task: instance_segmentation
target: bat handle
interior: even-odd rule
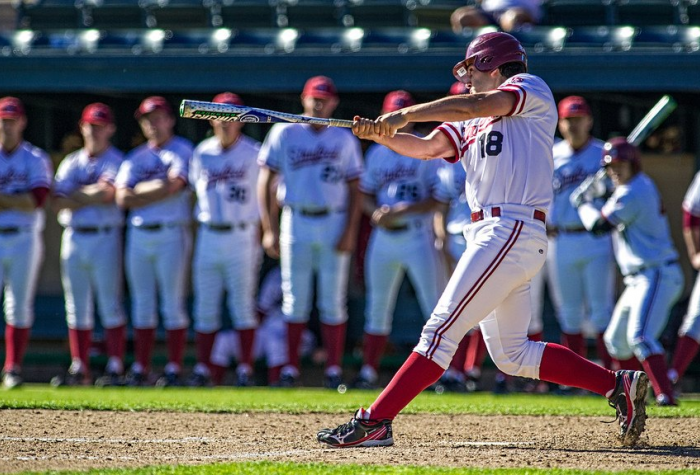
[[[333,119],[328,119],[328,122],[329,126],[337,127],[350,128],[352,127],[353,123],[354,122],[349,120]]]

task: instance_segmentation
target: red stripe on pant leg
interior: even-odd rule
[[[514,245],[518,238],[523,226],[522,221],[517,221],[516,225],[503,248],[499,252],[496,258],[479,278],[476,283],[463,299],[452,314],[448,318],[436,331],[431,344],[427,352],[428,358],[432,358],[440,343],[443,334],[447,332],[457,319],[464,309],[473,299],[500,265]],[[436,340],[435,335],[438,335]]]

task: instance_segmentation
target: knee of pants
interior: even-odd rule
[[[123,312],[111,312],[108,314],[101,316],[100,320],[102,324],[103,328],[108,329],[115,328],[123,326],[126,322],[126,318]]]
[[[326,312],[321,311],[319,316],[319,320],[324,324],[331,325],[337,325],[345,323],[348,319],[347,312],[343,311],[335,311],[331,312],[325,311]]]
[[[219,315],[204,315],[195,313],[194,318],[194,331],[201,333],[212,333],[218,331],[221,327],[221,320]]]
[[[183,309],[163,309],[163,327],[167,330],[176,330],[189,327],[189,319],[187,315]]]
[[[156,328],[158,324],[157,314],[153,313],[143,313],[135,311],[132,316],[132,325],[134,328],[143,329]]]
[[[21,313],[13,312],[5,316],[5,320],[7,324],[12,326],[16,328],[32,328],[34,321],[34,317],[33,313]]]
[[[580,333],[583,319],[580,310],[576,309],[561,308],[558,317],[558,322],[563,333],[572,334]]]
[[[237,330],[248,330],[257,329],[258,327],[257,319],[254,316],[250,315],[244,318],[236,316],[232,320],[233,327]]]
[[[499,342],[492,342],[489,348],[489,351],[496,366],[503,372],[510,375],[526,377],[535,379],[539,379],[539,367],[545,346],[545,342],[534,342],[526,339],[516,346],[510,346],[506,348]]]
[[[612,358],[619,360],[625,360],[631,358],[633,353],[625,335],[617,335],[611,332],[605,332],[603,338],[607,351]]]
[[[650,356],[657,354],[664,354],[664,350],[660,343],[657,340],[641,337],[630,339],[629,345],[635,356],[641,361],[646,360]]]
[[[81,330],[92,329],[94,326],[94,318],[92,314],[85,314],[79,315],[75,312],[69,311],[66,314],[66,321],[68,328]]]
[[[390,335],[392,328],[392,320],[391,315],[387,314],[382,315],[378,315],[367,315],[365,324],[364,329],[365,332],[374,335]]]

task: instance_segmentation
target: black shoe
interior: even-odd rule
[[[209,375],[201,374],[202,373],[193,372],[186,381],[185,385],[189,387],[209,387],[214,386]]]
[[[387,446],[393,445],[392,424],[392,420],[362,420],[358,417],[364,409],[359,409],[350,422],[341,425],[334,429],[323,429],[317,433],[317,440],[330,446],[336,448]]]
[[[19,371],[13,370],[8,371],[3,371],[2,376],[2,387],[9,390],[17,388],[23,384],[23,380]]]
[[[373,383],[359,374],[353,381],[351,385],[352,389],[369,390],[376,389],[377,385]]]
[[[69,368],[65,375],[58,375],[53,377],[50,382],[51,386],[55,387],[70,386],[87,386],[93,384],[85,375],[82,371],[72,371],[72,368]]]
[[[125,385],[131,387],[138,387],[147,386],[148,384],[147,376],[144,373],[135,371],[129,371],[125,379]]]
[[[646,398],[649,381],[647,376],[643,371],[620,370],[616,372],[616,386],[609,400],[610,406],[616,409],[617,416],[615,420],[619,420],[620,430],[619,438],[623,445],[631,446],[636,444],[645,427],[646,415]]]
[[[340,375],[326,375],[324,381],[324,387],[328,389],[343,391],[346,389],[344,383],[343,385],[342,379]]]
[[[180,379],[179,373],[169,372],[163,374],[160,378],[157,379],[155,386],[158,387],[177,387],[182,385]]]
[[[493,390],[493,394],[501,395],[510,393],[510,390],[508,386],[508,382],[506,377],[503,374],[499,373],[496,376]]]
[[[466,379],[465,383],[465,387],[467,392],[476,392],[481,391],[480,382],[480,378],[479,378],[472,376],[467,376]]]
[[[468,392],[465,383],[456,378],[443,376],[438,381],[434,386],[434,390],[437,394],[441,394],[445,392],[462,393]]]
[[[296,377],[290,374],[282,374],[280,377],[277,387],[284,388],[292,388],[297,386],[298,382]]]
[[[250,387],[254,386],[254,383],[250,375],[244,372],[242,372],[237,374],[236,385],[238,387]]]
[[[125,386],[126,382],[124,376],[116,372],[109,372],[96,379],[95,384],[96,387],[114,387]]]

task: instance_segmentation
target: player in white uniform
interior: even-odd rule
[[[325,371],[327,388],[338,388],[342,382],[341,361],[344,349],[347,320],[346,296],[350,257],[356,243],[361,207],[358,183],[363,167],[359,141],[348,130],[305,124],[277,124],[271,129],[262,146],[259,161],[262,166],[259,183],[264,248],[271,257],[280,256],[284,297],[283,308],[288,324],[288,363],[282,370],[281,383],[284,387],[294,385],[299,376],[298,348],[301,335],[310,317],[313,291],[313,274],[317,273],[317,302],[321,324],[323,345],[328,355]],[[324,76],[316,76],[307,80],[301,97],[305,115],[329,119],[338,105],[338,95],[332,80]],[[275,187],[277,201],[283,208],[279,226],[275,202]]]
[[[468,330],[479,322],[489,352],[496,365],[506,373],[582,387],[608,397],[621,419],[620,437],[625,444],[635,443],[643,429],[647,380],[643,372],[612,372],[589,361],[560,345],[528,340],[527,334],[530,317],[530,280],[544,264],[547,247],[544,210],[549,207],[552,195],[551,183],[553,168],[552,147],[557,115],[552,93],[541,78],[527,73],[526,53],[518,40],[504,32],[481,34],[470,43],[465,60],[454,66],[455,77],[471,84],[471,94],[447,97],[384,115],[375,120],[356,118],[353,128],[355,134],[417,158],[460,160],[467,171],[466,192],[473,222],[466,231],[467,246],[414,351],[369,409],[359,409],[351,421],[334,429],[323,429],[317,435],[318,441],[334,447],[380,446],[393,445],[392,420],[416,396],[440,377],[447,367],[459,343]],[[444,121],[441,125],[425,138],[396,132],[409,122]]]
[[[96,381],[100,386],[121,384],[125,346],[126,319],[122,304],[122,242],[123,212],[116,206],[114,181],[123,159],[123,154],[110,144],[110,140],[116,130],[111,109],[103,103],[93,103],[84,108],[79,125],[84,142],[83,148],[65,157],[58,168],[55,179],[52,206],[57,210],[58,221],[64,229],[61,246],[61,266],[72,363],[64,378],[58,377],[51,381],[56,385],[90,384],[89,356],[94,326],[94,298],[96,298],[99,315],[105,335],[108,359],[104,377]]]
[[[116,181],[116,201],[122,207],[128,209],[125,261],[126,274],[132,301],[132,325],[134,329],[134,343],[135,361],[128,374],[127,385],[142,385],[147,383],[155,340],[158,310],[156,304],[157,294],[166,335],[168,359],[163,376],[156,382],[160,386],[170,386],[179,384],[189,322],[185,307],[185,294],[186,276],[191,246],[191,235],[188,227],[191,213],[189,193],[187,189],[189,165],[193,148],[188,140],[174,135],[175,118],[168,102],[160,96],[152,96],[143,100],[135,114],[147,142],[131,151],[121,165]]]
[[[403,278],[406,272],[416,292],[421,310],[427,319],[445,285],[445,273],[440,255],[435,247],[435,235],[433,229],[434,214],[440,203],[435,197],[439,182],[438,171],[440,162],[423,162],[401,155],[382,145],[372,145],[365,155],[365,169],[359,182],[363,198],[363,211],[370,217],[373,227],[365,259],[365,280],[367,287],[363,349],[363,365],[352,386],[363,389],[376,387],[378,367],[391,331],[396,298]],[[386,94],[381,114],[392,112],[415,104],[413,97],[407,91],[399,90]],[[413,124],[408,124],[402,132],[413,133]]]
[[[34,320],[34,301],[37,279],[44,252],[42,236],[45,220],[43,207],[51,185],[53,172],[50,160],[46,153],[22,139],[28,120],[22,102],[17,98],[8,96],[0,99],[0,279],[4,287],[5,351],[2,384],[4,388],[11,389],[22,384],[21,367]]]
[[[282,368],[287,362],[287,337],[285,320],[281,309],[282,300],[281,272],[279,267],[275,267],[266,274],[260,287],[258,298],[257,311],[261,321],[257,329],[252,353],[254,359],[265,359],[268,369],[268,386],[279,386],[279,376]],[[222,385],[226,369],[233,361],[240,361],[241,355],[241,342],[238,332],[232,329],[217,332],[211,354],[212,372],[212,379],[215,385]],[[315,339],[313,333],[307,329],[302,335],[300,346],[300,356],[309,355],[315,346]]]
[[[672,242],[668,222],[659,193],[654,183],[641,169],[639,150],[622,138],[615,138],[605,143],[602,155],[602,163],[615,186],[613,194],[602,206],[594,201],[604,188],[593,180],[580,186],[571,196],[572,204],[578,207],[578,212],[584,225],[590,232],[601,233],[613,231],[613,244],[617,263],[624,277],[625,288],[616,305],[612,318],[604,336],[609,353],[624,368],[635,368],[640,361],[650,379],[659,405],[675,405],[671,384],[668,378],[664,349],[658,339],[666,325],[670,311],[682,292],[684,277],[678,262],[678,254]]]
[[[668,374],[670,381],[674,384],[680,383],[688,367],[695,357],[700,349],[700,277],[696,277],[685,316],[678,332],[678,338]],[[683,232],[686,248],[691,265],[696,270],[700,269],[700,173],[697,173],[687,191],[682,204],[683,210]]]
[[[612,314],[615,286],[615,271],[611,235],[595,235],[588,232],[581,222],[576,209],[571,204],[569,198],[572,192],[588,177],[599,171],[603,142],[590,136],[593,121],[590,108],[581,96],[569,96],[559,102],[559,130],[564,138],[553,146],[554,163],[555,167],[553,181],[554,198],[549,213],[548,227],[550,242],[547,264],[549,283],[556,314],[562,333],[562,344],[583,356],[587,353],[583,330],[584,319],[589,318],[597,333],[598,355],[604,366],[611,369],[611,361],[603,341],[603,336]]]
[[[193,264],[194,308],[193,312],[197,355],[197,363],[188,383],[197,387],[209,384],[209,360],[216,333],[221,327],[221,300],[225,290],[227,296],[227,306],[241,342],[241,353],[238,359],[237,384],[244,387],[252,382],[253,364],[252,353],[257,323],[255,301],[262,250],[259,237],[259,213],[257,193],[259,143],[240,132],[245,123],[210,121],[215,136],[203,140],[195,149],[190,168],[190,183],[197,196],[195,217],[199,224]],[[213,102],[237,105],[244,105],[238,95],[226,91],[214,97]]]

